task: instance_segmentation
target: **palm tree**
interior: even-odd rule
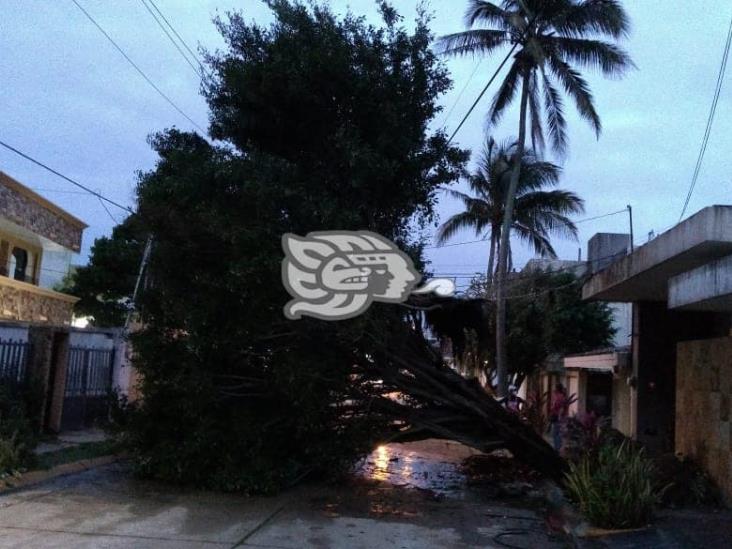
[[[532,151],[524,151],[515,202],[514,217],[511,227],[513,234],[529,244],[539,256],[556,258],[556,253],[549,240],[551,234],[577,239],[577,228],[567,216],[584,212],[584,201],[574,193],[563,190],[543,190],[558,185],[561,168],[554,164],[538,160]],[[502,224],[504,219],[506,198],[513,166],[516,142],[507,141],[498,146],[491,137],[486,145],[477,165],[477,170],[469,176],[468,181],[472,195],[453,190],[448,192],[464,204],[464,211],[452,216],[440,226],[437,235],[437,243],[442,245],[460,231],[472,228],[477,236],[490,234],[490,242],[487,277],[489,284],[493,276],[495,256],[498,250]]]
[[[514,199],[519,181],[520,160],[523,156],[528,121],[535,151],[544,147],[544,124],[545,120],[552,148],[561,156],[565,153],[567,145],[566,125],[561,89],[573,100],[581,117],[587,121],[599,136],[601,125],[588,84],[576,67],[597,69],[607,76],[619,76],[633,64],[628,55],[609,39],[616,40],[627,35],[630,26],[628,17],[619,0],[504,0],[498,4],[482,0],[470,0],[465,20],[469,30],[441,37],[439,44],[444,53],[452,55],[480,54],[489,55],[508,45],[514,53],[511,65],[495,96],[488,114],[489,125],[496,124],[519,93],[519,130],[513,169],[507,192],[504,218],[499,243],[496,302],[496,362],[498,395],[505,396],[507,392],[505,279],[507,270],[509,227],[513,224]],[[474,28],[477,23],[484,24],[482,28]]]

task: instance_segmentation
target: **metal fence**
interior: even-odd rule
[[[86,397],[106,396],[111,388],[111,382],[113,358],[113,350],[97,349],[81,347],[70,347],[65,392],[66,397],[88,396]]]
[[[30,353],[30,343],[20,340],[4,340],[0,339],[0,383],[3,384],[17,385],[22,383],[26,380],[27,364]]]
[[[107,416],[109,409],[109,395],[112,385],[112,379],[114,355],[113,350],[84,347],[70,347],[66,374],[66,382],[61,425],[61,430],[73,430],[80,429],[94,425],[96,421]]]

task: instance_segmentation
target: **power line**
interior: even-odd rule
[[[0,145],[29,161],[63,179],[90,194],[106,202],[130,213],[135,213],[132,209],[106,197],[100,193],[95,191],[88,187],[63,174],[10,145],[0,140]]]
[[[78,191],[62,189],[39,188],[35,187],[28,187],[32,190],[38,192],[54,192],[64,194],[87,195],[87,193],[83,191]]]
[[[197,62],[199,66],[200,72],[203,76],[205,73],[205,68],[203,64],[200,60],[197,54],[192,50],[170,22],[161,11],[157,6],[153,0],[147,0],[153,7],[178,39],[185,49],[189,52],[193,59]]]
[[[525,270],[510,273],[506,283],[517,283],[535,276],[537,272],[544,272],[550,274],[555,274],[570,271],[575,271],[582,266],[586,267],[591,264],[609,259],[619,259],[628,255],[624,252],[619,252],[590,260],[580,261],[574,264],[556,268],[551,268],[544,270]],[[449,273],[438,271],[431,273],[431,276],[439,277],[444,275],[447,278],[473,279],[477,276],[483,276],[485,272],[461,272]],[[642,244],[635,246],[640,247]]]
[[[732,18],[728,31],[723,55],[719,71],[713,99],[707,121],[705,131],[690,185],[679,220],[680,222],[687,209],[697,181],[707,147],[723,82],[732,41]]]
[[[489,240],[489,238],[483,238],[476,240],[459,242],[457,243],[447,244],[438,246],[434,246],[424,247],[425,250],[432,249],[438,249],[464,245],[481,242],[485,242]]]
[[[445,116],[442,123],[439,125],[443,128],[446,127],[448,121],[453,112],[478,70],[485,58],[481,57],[462,88],[456,98],[451,107]]]
[[[615,215],[622,213],[628,213],[628,208],[623,208],[623,209],[605,214],[600,215],[588,218],[581,219],[573,222],[575,225],[581,223],[587,222],[603,218]]]
[[[432,249],[439,249],[470,244],[489,241],[491,239],[489,237],[485,237],[480,239],[460,242],[435,246],[424,247],[425,250]],[[587,222],[627,212],[626,208],[620,210],[588,218],[584,218],[573,222],[575,224]]]
[[[206,131],[189,116],[168,97],[126,53],[112,38],[96,20],[81,6],[77,0],[71,0],[116,49],[156,92],[178,112],[206,136]]]
[[[506,56],[499,65],[470,108],[450,137],[447,142],[448,146],[457,134],[482,98],[501,70],[511,57],[520,43],[527,35],[529,30],[537,19],[537,15],[534,15],[528,23],[520,35],[516,40]],[[528,11],[524,6],[524,10],[528,13]]]
[[[507,54],[476,99],[457,127],[453,132],[447,142],[447,146],[452,142],[455,136],[459,131],[467,120],[488,89],[500,72],[520,43],[517,40]]]
[[[202,78],[203,76],[199,70],[191,61],[163,24],[158,17],[145,0],[141,0],[141,2],[164,33],[190,67],[191,67],[198,78]]]
[[[114,223],[118,225],[120,223],[116,218],[110,211],[106,205],[102,200],[98,198],[100,204]]]

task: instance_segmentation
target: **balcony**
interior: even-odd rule
[[[4,320],[33,323],[40,323],[58,326],[70,325],[72,318],[73,307],[79,298],[58,292],[4,276],[0,276],[0,319]]]

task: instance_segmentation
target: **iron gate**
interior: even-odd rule
[[[30,344],[26,342],[18,340],[0,340],[0,384],[12,386],[17,386],[24,383],[26,375]]]
[[[61,425],[61,430],[76,430],[91,426],[98,420],[107,416],[109,404],[109,395],[112,385],[114,350],[80,347],[71,347],[69,350]]]

